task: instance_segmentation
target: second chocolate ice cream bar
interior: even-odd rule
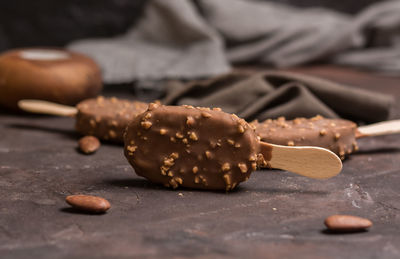
[[[92,135],[101,139],[119,143],[123,143],[123,135],[126,127],[130,121],[143,112],[147,110],[148,104],[143,102],[118,99],[114,97],[106,98],[101,96],[96,98],[84,100],[77,105],[76,122],[75,127],[78,132],[84,135]]]
[[[254,121],[251,123],[254,127],[258,136],[260,136],[261,140],[271,143],[289,146],[316,146],[326,148],[332,151],[338,155],[343,159],[346,155],[358,150],[356,139],[357,125],[351,121],[340,119],[328,119],[321,116],[316,116],[310,119],[304,118],[297,118],[293,120],[286,120],[283,116],[275,120],[270,119],[263,122]]]
[[[129,122],[147,109],[148,104],[143,102],[120,99],[114,97],[108,98],[101,96],[95,98],[87,99],[81,102],[75,107],[62,105],[46,101],[38,100],[21,100],[18,104],[21,109],[29,112],[54,115],[61,116],[76,117],[75,129],[82,135],[89,135],[97,137],[100,139],[122,144],[124,131]]]

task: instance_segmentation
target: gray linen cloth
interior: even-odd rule
[[[232,63],[251,63],[264,64],[279,68],[293,66],[318,61],[322,61],[346,65],[360,66],[395,74],[400,74],[400,1],[383,1],[372,5],[358,14],[353,16],[321,8],[301,9],[271,2],[251,0],[150,0],[146,8],[145,13],[137,25],[119,37],[103,39],[87,39],[71,42],[69,48],[86,54],[94,58],[103,70],[105,83],[123,83],[135,80],[174,78],[183,78],[190,79],[216,75],[228,72]]]
[[[193,80],[187,83],[176,80],[170,80],[167,84],[167,95],[161,100],[163,104],[180,105],[186,104],[205,107],[221,107],[225,112],[234,113],[249,121],[255,119],[260,121],[281,116],[291,119],[298,117],[311,117],[317,114],[330,118],[337,118],[341,117],[360,122],[370,123],[385,120],[389,117],[393,101],[392,96],[360,89],[323,79],[292,72],[271,70],[258,73],[236,72],[211,78],[206,80]]]

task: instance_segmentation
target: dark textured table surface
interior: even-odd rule
[[[230,193],[197,191],[180,189],[173,191],[150,183],[135,175],[122,153],[122,147],[104,144],[96,154],[87,156],[76,151],[78,137],[73,130],[74,119],[42,116],[26,116],[7,114],[3,112],[0,116],[0,258],[213,258],[400,258],[400,135],[381,136],[359,140],[360,151],[345,161],[342,173],[333,179],[318,181],[275,170],[258,171],[235,191]],[[400,79],[383,77],[344,69],[321,67],[313,67],[301,71],[393,95],[400,100]],[[375,225],[367,232],[351,234],[333,234],[326,232],[323,223],[324,217],[339,213],[368,217]],[[79,193],[97,195],[108,199],[113,206],[105,215],[90,215],[77,213],[69,209],[65,202],[65,196]],[[396,103],[392,118],[400,118],[400,106]]]

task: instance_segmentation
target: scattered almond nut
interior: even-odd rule
[[[97,137],[91,136],[85,136],[80,139],[78,143],[79,145],[79,149],[85,154],[91,154],[98,150],[100,146],[100,142]]]
[[[97,213],[103,213],[107,211],[111,206],[109,202],[105,199],[100,197],[87,195],[71,195],[66,197],[66,202],[70,205],[75,208],[86,212]]]
[[[344,232],[352,232],[361,231],[367,229],[372,226],[372,222],[370,220],[363,218],[355,216],[349,215],[333,215],[328,217],[327,217],[324,222],[327,228],[333,231]]]

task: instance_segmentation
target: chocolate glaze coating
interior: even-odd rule
[[[137,115],[146,111],[148,104],[141,102],[118,99],[114,97],[110,98],[105,98],[101,96],[96,98],[84,100],[77,105],[78,112],[76,118],[76,130],[83,135],[92,135],[104,140],[107,140],[112,142],[123,143],[123,135],[126,127],[132,119],[136,117]]]
[[[265,162],[260,152],[260,144],[255,132],[248,123],[234,115],[225,113],[219,109],[197,108],[190,106],[166,106],[154,104],[150,104],[148,110],[134,119],[127,127],[125,138],[125,155],[137,174],[146,178],[155,183],[159,183],[169,187],[176,188],[180,186],[199,189],[230,190],[236,187],[239,183],[248,179],[259,163]]]
[[[286,120],[282,117],[275,120],[270,119],[260,123],[256,121],[250,123],[255,129],[257,134],[261,139],[263,141],[274,144],[290,146],[316,146],[326,148],[337,154],[344,160],[345,155],[357,150],[358,148],[355,135],[356,133],[357,125],[351,121],[340,119],[327,119],[320,116],[317,116],[309,119],[303,118],[297,118],[293,120]]]

